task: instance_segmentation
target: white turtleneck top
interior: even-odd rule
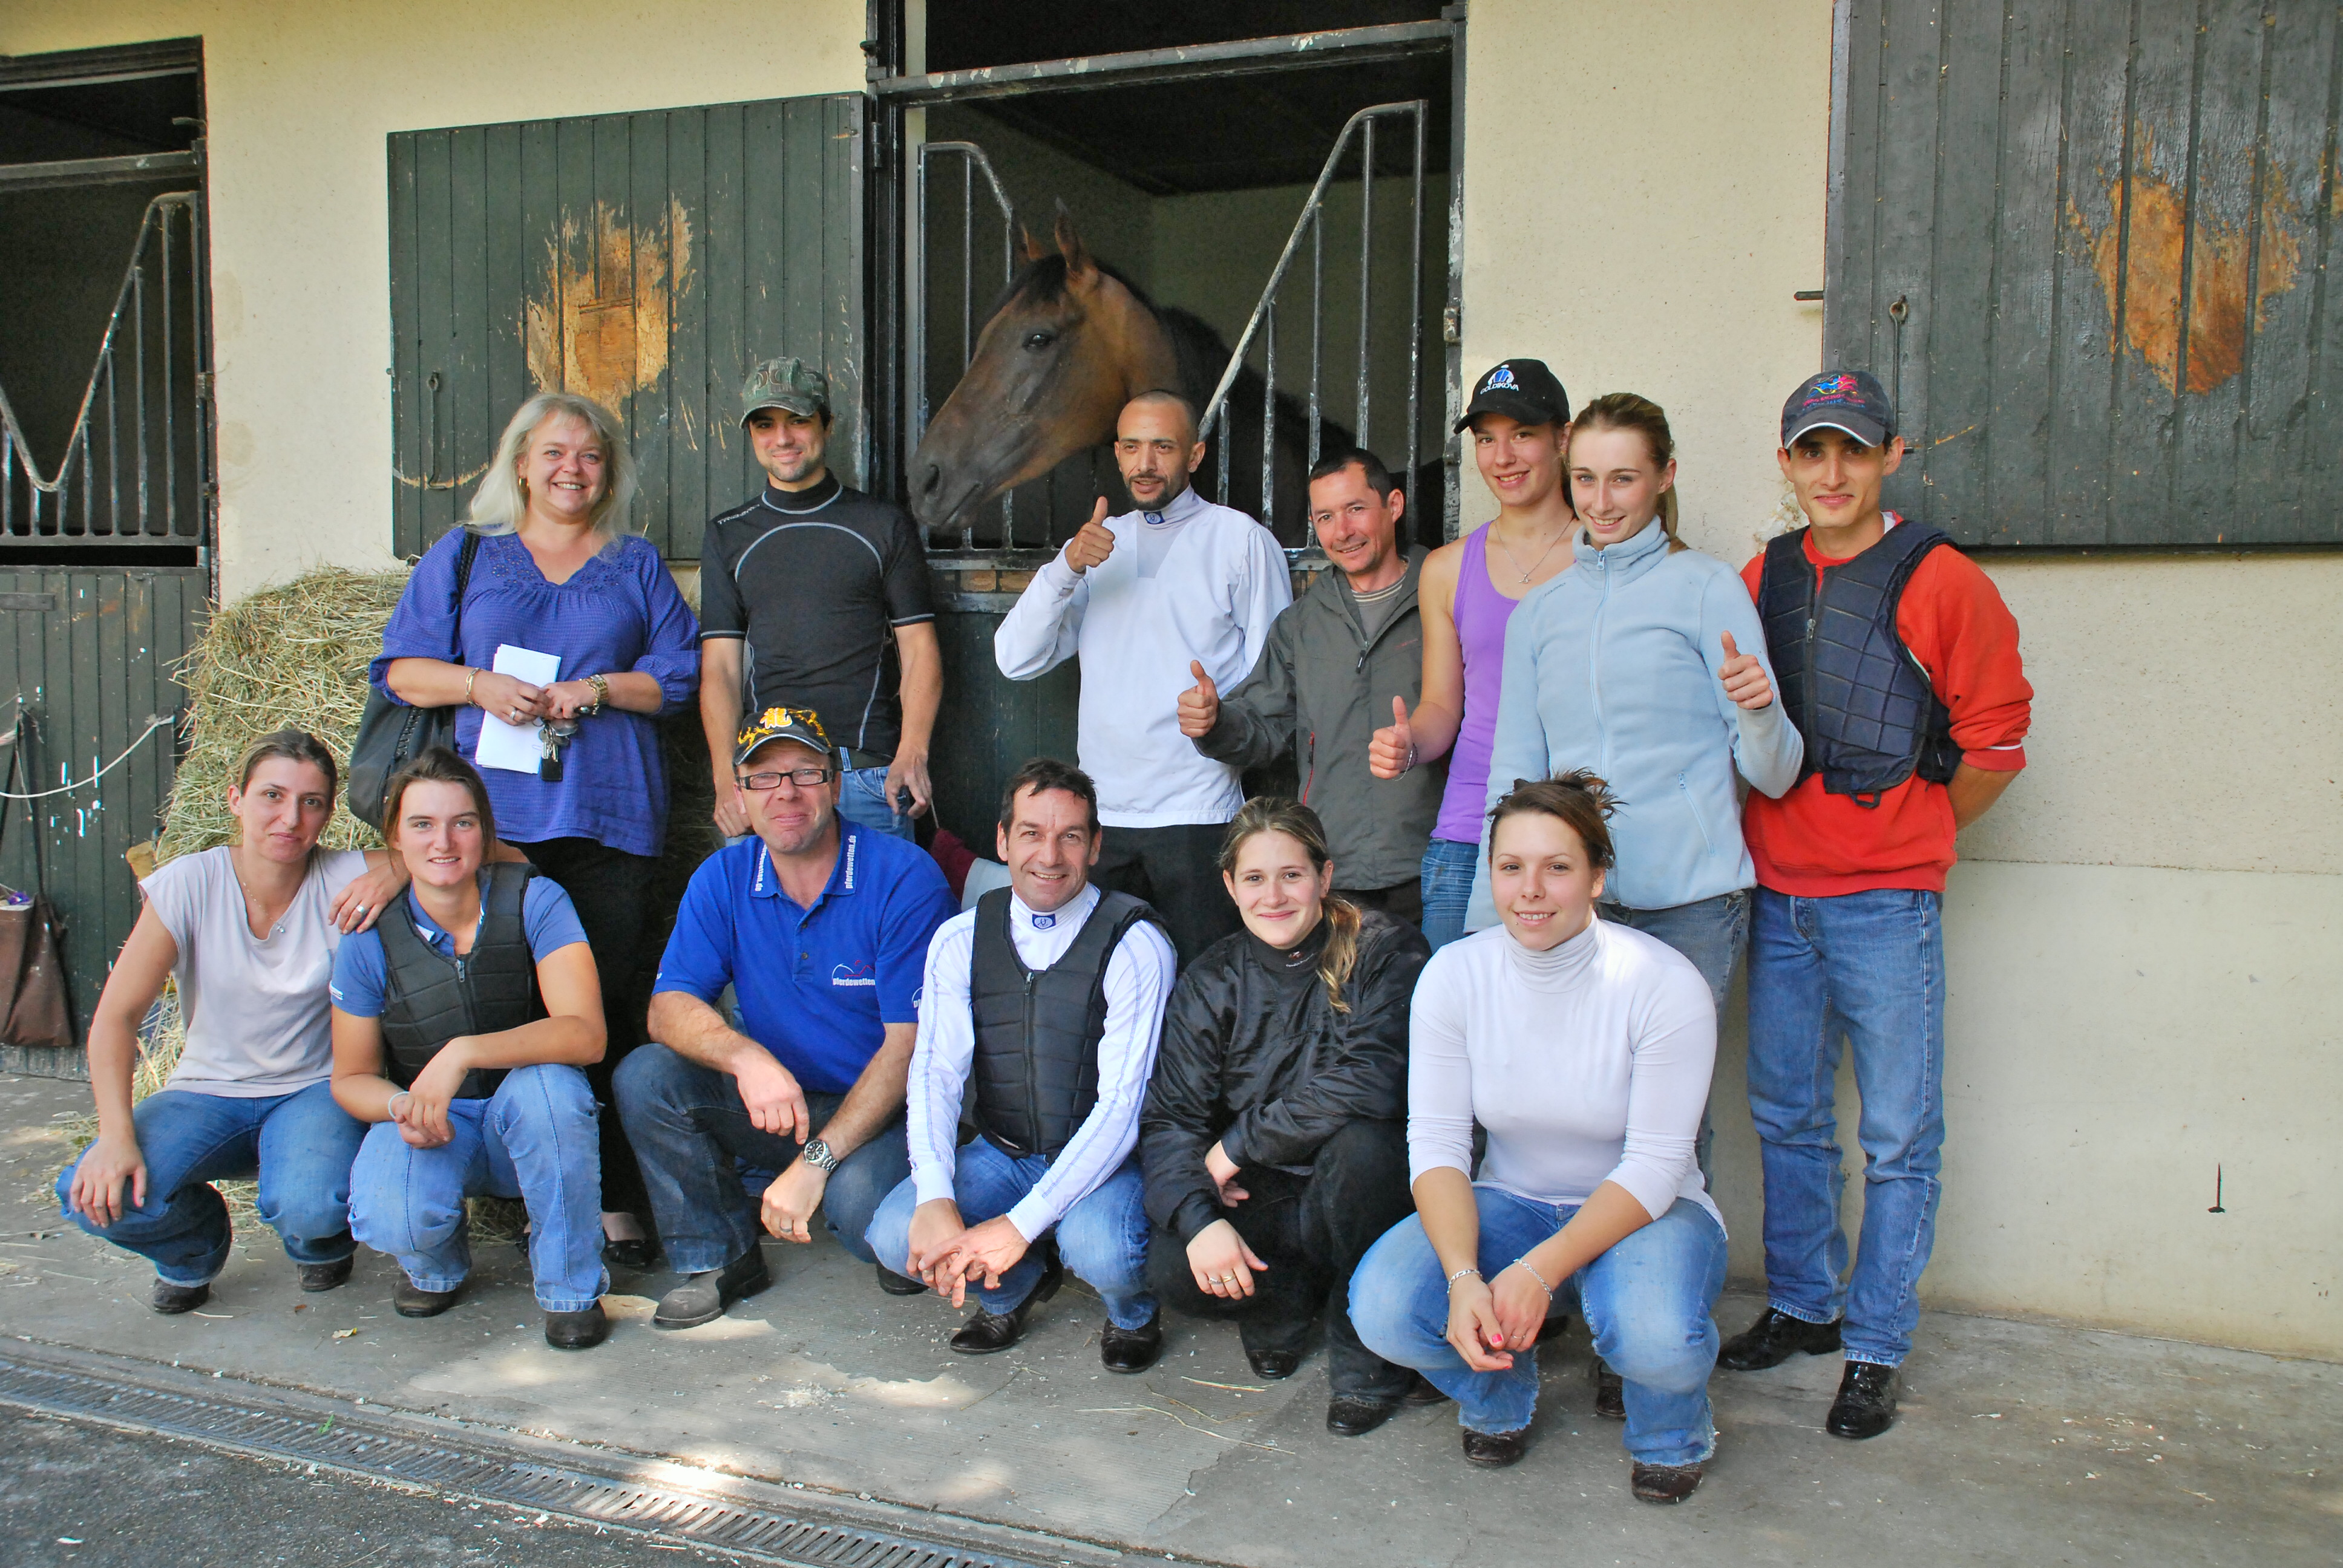
[[[1656,1220],[1680,1197],[1698,1202],[1722,1223],[1694,1161],[1694,1146],[1715,1062],[1715,1013],[1706,984],[1692,963],[1662,942],[1631,928],[1596,919],[1579,935],[1544,953],[1531,952],[1500,925],[1440,949],[1423,970],[1413,1002],[1408,1126],[1411,1179],[1443,1166],[1471,1173],[1473,1121],[1489,1132],[1480,1181],[1529,1199],[1559,1205],[1582,1204],[1606,1179],[1624,1188]]]

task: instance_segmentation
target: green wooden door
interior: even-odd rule
[[[412,557],[460,519],[507,420],[522,399],[545,388],[584,392],[618,413],[628,429],[643,480],[631,521],[673,560],[696,560],[706,518],[754,492],[759,477],[738,428],[739,385],[749,365],[788,352],[827,369],[838,414],[830,462],[851,484],[868,472],[863,391],[862,99],[845,95],[397,134],[388,138],[396,550]]]

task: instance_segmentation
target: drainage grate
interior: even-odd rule
[[[319,1464],[351,1473],[557,1513],[594,1523],[685,1540],[797,1568],[1044,1568],[1079,1560],[1098,1561],[1096,1551],[1074,1547],[1065,1557],[1029,1558],[929,1541],[844,1521],[823,1521],[763,1509],[742,1500],[529,1460],[488,1447],[434,1441],[336,1411],[324,1419],[263,1406],[266,1394],[239,1403],[158,1390],[130,1381],[34,1364],[0,1355],[0,1402],[101,1422],[283,1460]]]

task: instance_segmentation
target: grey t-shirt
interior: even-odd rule
[[[331,1077],[329,982],[339,934],[328,916],[334,899],[367,867],[363,853],[352,850],[316,850],[306,879],[277,927],[265,939],[253,938],[229,848],[220,847],[172,860],[142,881],[142,891],[178,948],[174,972],[186,1029],[186,1048],[166,1088],[232,1098],[256,1098],[291,1093]]]

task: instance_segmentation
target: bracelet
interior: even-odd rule
[[[595,691],[595,700],[588,711],[591,713],[597,713],[608,703],[609,696],[607,676],[598,673],[585,678],[587,682]]]
[[[465,706],[472,705],[474,699],[474,688],[480,670],[476,667],[468,667],[468,680],[463,700]]]
[[[1419,764],[1419,749],[1417,745],[1412,741],[1403,770],[1403,772],[1412,770]]]
[[[1534,1281],[1538,1283],[1551,1300],[1554,1294],[1554,1288],[1546,1282],[1535,1269],[1527,1262],[1526,1255],[1513,1261],[1512,1267],[1519,1268],[1531,1274]]]
[[[395,1106],[399,1098],[411,1098],[410,1091],[399,1090],[393,1094],[386,1104],[386,1112],[396,1120]]]
[[[1477,1267],[1467,1267],[1457,1270],[1447,1277],[1447,1288],[1452,1294],[1454,1282],[1459,1279],[1468,1274],[1479,1279],[1480,1273]]]

